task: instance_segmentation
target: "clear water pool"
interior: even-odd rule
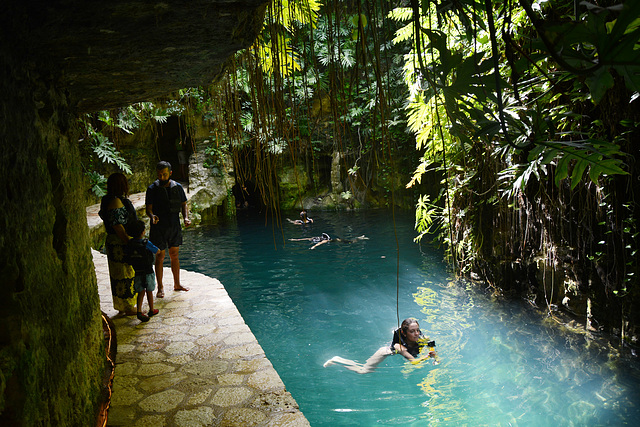
[[[391,211],[364,212],[313,212],[314,224],[305,228],[284,222],[279,226],[258,215],[240,214],[237,223],[186,230],[181,255],[182,268],[197,271],[220,280],[312,426],[435,425],[591,426],[596,425],[636,425],[640,417],[640,376],[632,361],[618,362],[592,345],[586,335],[566,333],[520,302],[497,302],[470,287],[452,283],[440,252],[413,242],[413,213],[396,214],[395,227],[400,254],[399,261]],[[338,366],[323,367],[323,362],[336,355],[363,362],[379,347],[388,343],[397,324],[396,300],[400,318],[418,317],[422,331],[436,341],[441,364],[409,364],[400,356],[388,357],[375,372],[363,376]],[[316,236],[323,232],[346,239],[364,234],[370,239],[350,244],[332,242],[309,251],[309,242],[291,242],[286,239]],[[399,276],[399,299],[395,297]],[[297,218],[297,213],[282,216]]]

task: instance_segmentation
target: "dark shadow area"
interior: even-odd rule
[[[186,125],[183,118],[174,116],[170,116],[165,123],[159,123],[157,126],[158,137],[157,141],[158,153],[161,159],[171,163],[173,173],[171,178],[182,183],[189,183],[189,162],[194,149],[194,142],[186,131]]]
[[[232,190],[235,200],[237,211],[246,210],[262,211],[264,207],[264,204],[260,195],[260,191],[255,182],[251,181],[247,181],[243,183],[238,182],[233,186]]]

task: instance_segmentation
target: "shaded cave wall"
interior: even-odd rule
[[[361,156],[357,153],[344,153],[336,148],[317,155],[312,164],[306,162],[305,155],[298,152],[293,156],[288,149],[278,155],[261,153],[258,157],[255,147],[246,147],[232,154],[236,181],[233,193],[239,208],[246,200],[249,206],[260,209],[271,206],[285,211],[351,209],[372,209],[393,207],[414,211],[419,194],[427,194],[440,184],[428,174],[424,182],[407,189],[406,183],[410,181],[412,168],[417,162],[415,158],[401,155],[396,158],[374,158],[375,154],[372,149],[366,156]],[[350,169],[357,164],[359,169],[351,174]]]
[[[94,425],[102,398],[105,356],[95,272],[92,261],[84,200],[87,186],[80,161],[79,134],[74,125],[82,113],[145,101],[183,87],[206,84],[220,74],[229,55],[250,44],[261,27],[266,4],[263,0],[228,1],[182,0],[163,2],[140,1],[86,2],[81,0],[33,1],[6,0],[0,5],[0,76],[2,96],[0,100],[0,199],[2,211],[0,246],[0,425]]]
[[[3,227],[0,239],[0,252],[2,281],[0,287],[0,425],[92,425],[95,421],[105,365],[101,321],[95,275],[89,247],[86,217],[81,191],[85,186],[78,161],[77,136],[73,129],[73,116],[67,113],[67,96],[34,69],[14,62],[6,56],[2,56],[1,98],[3,147],[0,173]]]

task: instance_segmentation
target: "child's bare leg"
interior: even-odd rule
[[[146,291],[147,299],[150,310],[151,311],[155,310],[154,309],[154,306],[153,291]]]
[[[137,311],[138,313],[142,312],[142,307],[144,299],[144,290],[143,292],[139,292],[137,295]]]
[[[148,316],[150,317],[154,316],[158,314],[159,310],[155,309],[154,308],[154,303],[153,290],[147,290],[146,292],[147,296],[147,300],[149,305],[149,309]]]
[[[142,308],[145,291],[142,291],[137,293],[137,318],[142,322],[147,322],[149,319],[149,317],[142,313]]]

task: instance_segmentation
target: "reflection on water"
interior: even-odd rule
[[[483,296],[473,296],[473,292],[458,285],[430,284],[430,287],[420,287],[416,293],[416,301],[422,308],[421,312],[433,320],[433,330],[444,339],[441,351],[447,350],[447,357],[438,371],[439,375],[430,382],[429,406],[459,421],[462,413],[467,420],[481,420],[486,424],[537,425],[600,425],[630,423],[638,414],[638,374],[624,386],[622,377],[633,372],[622,367],[618,370],[590,341],[587,335],[563,332],[554,322],[547,324],[535,314],[516,303],[494,302]]]
[[[312,426],[416,425],[609,425],[634,424],[640,413],[638,408],[640,383],[637,367],[608,358],[607,352],[598,349],[587,334],[567,333],[518,302],[496,301],[450,278],[437,251],[413,243],[412,216],[396,214],[397,246],[390,212],[379,211],[354,213],[314,213],[315,224],[303,228],[285,222],[281,230],[261,218],[241,217],[235,224],[187,230],[181,253],[182,267],[219,278]],[[336,355],[364,362],[374,351],[391,340],[391,331],[397,326],[397,317],[418,317],[422,331],[436,341],[441,364],[434,366],[430,361],[413,366],[400,356],[388,357],[375,372],[362,376],[335,365],[324,369],[323,362]],[[371,239],[347,245],[333,242],[309,251],[310,242],[291,242],[286,239],[316,236],[324,231],[333,237],[350,238],[364,234]]]

